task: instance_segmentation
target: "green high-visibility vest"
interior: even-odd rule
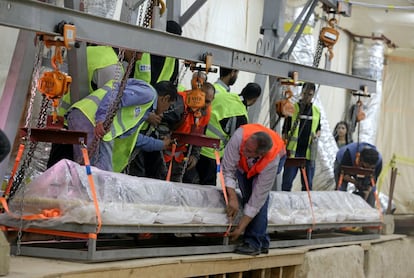
[[[151,83],[152,76],[151,73],[151,58],[150,53],[143,53],[140,59],[135,63],[135,67],[134,78],[142,80],[148,83]],[[171,78],[174,72],[175,62],[176,59],[172,57],[165,57],[164,65],[156,82],[157,83],[161,81],[170,81]]]
[[[88,82],[89,94],[94,91],[91,84],[94,72],[99,69],[101,69],[118,63],[118,58],[115,52],[112,47],[108,46],[89,46],[86,48],[87,56]],[[70,92],[69,92],[63,96],[60,103],[58,110],[58,116],[64,116],[72,104]]]
[[[91,123],[95,126],[95,115],[99,105],[102,100],[107,93],[108,91],[112,90],[113,80],[111,80],[105,84],[105,86],[94,91],[90,94],[84,98],[74,103],[70,108],[70,109],[75,108],[79,110],[88,118]]]
[[[220,139],[220,157],[222,157],[224,153],[224,148],[230,138],[223,130],[220,124],[220,121],[226,118],[241,116],[245,116],[248,120],[248,115],[245,106],[238,95],[234,93],[227,92],[225,88],[218,84],[214,84],[216,91],[215,97],[212,103],[211,117],[206,131],[206,136]],[[201,147],[201,154],[212,159],[215,159],[214,149],[205,147]]]
[[[316,133],[316,131],[319,125],[320,116],[320,112],[319,108],[314,105],[312,105],[312,116],[311,133],[308,140],[308,146],[306,152],[306,158],[307,160],[311,160],[311,156],[312,140],[314,137]],[[289,157],[295,157],[296,153],[298,139],[299,133],[299,124],[297,124],[295,130],[294,129],[292,133],[289,133],[290,136],[289,141],[287,147],[288,152],[289,150]],[[292,117],[292,123],[295,123],[296,120],[299,115],[299,106],[296,102],[294,106],[295,110],[295,111]]]
[[[156,94],[154,88],[154,97],[150,102],[140,105],[124,107],[118,110],[114,118],[109,132],[101,139],[107,141],[114,140],[113,155],[112,163],[113,163],[113,172],[119,172],[123,170],[127,164],[130,156],[135,146],[138,134],[143,124],[141,124],[133,134],[124,138],[116,138],[137,125],[144,115],[146,111],[152,107]],[[96,124],[95,119],[95,115],[100,103],[106,94],[112,90],[112,85],[113,81],[110,81],[102,88],[96,90],[86,97],[71,106],[80,110],[89,120],[95,127]]]

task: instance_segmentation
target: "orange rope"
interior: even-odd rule
[[[306,173],[305,167],[301,167],[301,169],[305,183],[306,190],[308,195],[308,199],[309,199],[312,216],[312,226],[309,230],[309,232],[312,232],[316,224],[316,221],[314,213],[313,205],[311,197],[310,190]]]
[[[170,181],[171,177],[172,169],[172,165],[175,155],[177,144],[172,144],[172,152],[171,156],[172,158],[170,162],[166,178],[166,181]]]
[[[228,204],[228,196],[224,180],[224,176],[222,170],[220,162],[220,155],[218,151],[219,150],[215,150],[215,155],[218,173],[220,178],[221,185],[223,192],[224,197],[226,204],[227,206]]]
[[[215,150],[215,155],[218,173],[220,178],[221,187],[222,187],[223,194],[225,201],[227,207],[228,204],[228,196],[225,184],[224,177],[221,166],[220,161],[220,155],[218,150]],[[230,219],[229,224],[223,236],[226,237],[228,236],[231,230],[232,226],[232,219]]]
[[[20,144],[19,147],[18,152],[16,156],[15,162],[9,178],[8,184],[6,189],[5,192],[4,196],[8,196],[10,193],[11,188],[13,183],[14,177],[16,173],[18,167],[25,148],[25,146],[24,144]]]
[[[337,188],[337,190],[339,190],[342,184],[344,176],[343,172],[342,171],[339,177]]]
[[[96,192],[94,181],[91,170],[90,162],[89,160],[88,151],[86,147],[82,147],[82,151],[84,159],[85,165],[89,183],[91,190],[93,200],[97,219],[97,227],[96,231],[97,235],[100,232],[102,224],[101,216],[99,208],[99,205]]]

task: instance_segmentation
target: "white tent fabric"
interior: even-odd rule
[[[380,114],[379,127],[377,137],[377,145],[383,156],[384,166],[382,174],[381,192],[388,194],[390,186],[390,162],[394,155],[399,174],[396,179],[394,198],[396,205],[396,213],[401,214],[414,212],[414,150],[411,139],[413,135],[413,130],[411,125],[414,97],[411,91],[414,86],[414,59],[395,56],[388,56],[385,71],[383,86],[383,95],[382,108]]]

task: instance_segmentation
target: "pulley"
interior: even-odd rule
[[[201,89],[207,77],[205,73],[198,71],[193,74],[193,76],[191,82],[192,86],[191,90],[187,92],[186,103],[186,104],[191,110],[194,114],[194,117],[197,118],[201,117],[202,115],[200,110],[205,107],[205,94]]]
[[[330,26],[323,27],[320,32],[319,40],[324,46],[328,48],[329,56],[329,60],[332,60],[333,56],[334,56],[333,51],[333,47],[336,43],[337,42],[339,37],[339,33],[336,28],[337,20],[333,18],[329,20],[328,25]]]
[[[54,55],[52,59],[52,65],[54,69],[53,71],[45,71],[39,79],[37,85],[38,90],[48,99],[52,101],[53,110],[52,113],[52,125],[62,121],[58,121],[57,108],[59,105],[60,100],[68,91],[70,85],[72,81],[72,78],[66,74],[60,71],[56,62],[57,60],[61,65],[62,61],[62,57],[61,50],[60,46],[56,46]]]

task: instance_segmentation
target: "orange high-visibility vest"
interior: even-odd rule
[[[243,128],[243,135],[242,142],[240,148],[240,158],[239,165],[247,174],[247,178],[250,178],[260,173],[271,161],[275,159],[280,152],[286,147],[281,137],[274,131],[262,125],[258,124],[247,124],[240,127]],[[252,135],[257,132],[265,132],[272,137],[273,144],[272,148],[263,156],[249,169],[247,161],[247,157],[244,156],[243,152],[246,140]],[[274,170],[277,171],[277,169]]]
[[[184,119],[182,123],[175,131],[177,132],[189,134],[204,134],[205,129],[209,122],[211,113],[211,106],[208,107],[205,114],[199,118],[196,124],[196,118],[189,108],[186,104],[187,93],[188,91],[178,92],[183,98],[184,104],[184,116],[183,114]],[[186,156],[184,154],[187,150],[187,145],[178,145],[175,151],[174,159],[178,162],[182,162]],[[164,160],[168,163],[171,159],[171,152],[167,151],[164,154]]]

